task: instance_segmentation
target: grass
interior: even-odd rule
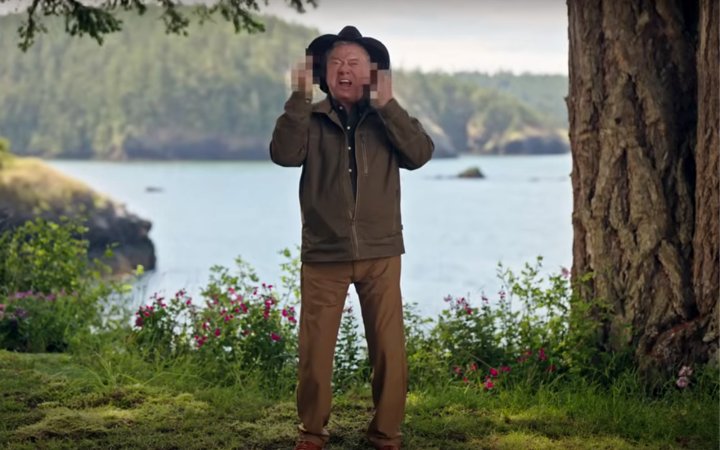
[[[126,448],[149,449],[291,449],[295,438],[296,413],[292,392],[269,397],[253,381],[238,375],[236,381],[225,386],[211,384],[198,377],[198,368],[180,362],[169,368],[148,364],[126,354],[98,354],[82,357],[60,354],[23,354],[0,351],[0,449],[66,449]],[[520,387],[488,394],[449,384],[409,392],[404,430],[404,449],[718,449],[718,393],[676,392],[654,399],[637,392],[633,378],[627,375],[609,389],[568,382],[529,391]],[[363,387],[335,397],[330,426],[332,436],[328,449],[368,449],[363,432],[372,415],[369,388]]]

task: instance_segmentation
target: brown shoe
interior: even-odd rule
[[[309,441],[301,441],[295,446],[294,450],[322,450],[322,446],[321,446]]]

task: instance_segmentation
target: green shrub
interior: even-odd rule
[[[0,305],[0,347],[9,350],[27,352],[61,352],[67,350],[73,339],[88,335],[91,325],[98,324],[97,309],[91,298],[79,296],[75,293],[60,292],[56,294],[48,294],[28,292],[19,292],[6,299],[4,304]]]
[[[568,270],[543,278],[540,274],[543,260],[539,257],[534,265],[529,264],[518,274],[499,265],[498,276],[503,286],[494,302],[483,294],[478,307],[467,297],[445,297],[446,307],[435,321],[427,319],[421,322],[420,317],[406,312],[406,330],[411,383],[436,385],[439,377],[489,390],[500,386],[521,383],[537,386],[540,382],[548,382],[564,372],[599,378],[599,374],[590,369],[599,356],[595,342],[601,323],[598,317],[607,312],[600,301],[588,302],[583,299],[571,288]],[[577,282],[584,283],[589,279],[589,275]]]
[[[213,266],[209,283],[201,292],[201,298],[197,304],[182,290],[169,300],[154,294],[150,304],[141,306],[135,313],[135,327],[129,340],[131,347],[150,358],[168,361],[181,356],[193,358],[204,367],[206,373],[220,380],[232,373],[229,368],[237,369],[247,374],[256,374],[266,386],[287,385],[294,378],[297,362],[297,322],[295,304],[289,300],[293,294],[281,296],[274,285],[261,283],[251,266],[237,257],[237,270],[233,274],[227,267]]]
[[[80,237],[87,230],[79,222],[63,219],[57,223],[38,218],[12,230],[7,230],[0,235],[0,348],[18,351],[38,352],[67,350],[73,341],[78,342],[84,336],[102,327],[103,319],[101,300],[109,297],[115,285],[103,282],[102,277],[109,269],[99,261],[90,262],[87,255],[88,243]]]
[[[358,332],[359,326],[358,320],[351,307],[346,307],[343,312],[334,357],[333,388],[334,392],[344,392],[352,387],[366,383],[370,377],[370,364],[364,336]]]
[[[519,275],[500,266],[497,273],[504,286],[495,302],[482,295],[480,306],[474,306],[468,298],[445,298],[447,306],[436,320],[422,317],[417,311],[417,304],[406,304],[404,310],[405,329],[410,388],[457,383],[493,392],[500,388],[518,385],[537,386],[551,382],[566,373],[595,376],[588,366],[597,356],[594,339],[601,323],[596,318],[599,303],[584,302],[571,288],[567,271],[545,278],[540,277],[541,259],[534,265],[526,265]],[[299,302],[299,261],[286,250],[282,254],[291,262],[283,263],[282,296],[273,285],[261,283],[252,267],[238,257],[235,273],[224,267],[213,267],[210,281],[195,304],[182,290],[171,299],[153,296],[150,304],[138,308],[131,343],[147,357],[164,360],[188,356],[200,362],[206,375],[221,379],[233,369],[245,374],[255,373],[269,386],[291,387],[295,383],[297,355],[297,323],[295,307]],[[360,333],[357,317],[348,308],[342,317],[334,359],[333,390],[342,392],[367,382],[371,373],[364,336]]]
[[[410,390],[418,387],[431,385],[436,386],[446,384],[451,380],[448,374],[448,364],[444,355],[438,351],[439,345],[436,338],[430,336],[437,334],[432,331],[434,321],[432,318],[424,317],[419,313],[417,303],[405,303],[404,308],[404,319],[409,386]]]

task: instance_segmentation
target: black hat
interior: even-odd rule
[[[377,68],[381,70],[386,70],[390,68],[389,54],[386,47],[379,41],[373,38],[362,36],[356,27],[352,26],[345,26],[337,35],[329,34],[323,35],[316,38],[310,43],[306,50],[306,55],[313,55],[313,80],[318,84],[323,92],[328,92],[328,87],[325,78],[325,58],[328,51],[337,41],[343,41],[355,43],[363,47],[367,51],[371,61],[377,64]]]

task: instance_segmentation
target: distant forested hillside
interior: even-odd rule
[[[528,74],[516,75],[506,72],[502,72],[491,75],[481,73],[462,72],[454,74],[457,80],[470,82],[480,87],[508,94],[527,105],[527,106],[544,115],[548,122],[556,126],[566,128],[568,119],[567,107],[564,99],[568,91],[568,77],[563,75],[538,75]]]
[[[68,38],[62,30],[50,30],[26,54],[17,49],[19,16],[0,17],[0,135],[9,138],[16,154],[56,158],[132,159],[265,159],[271,130],[287,96],[289,67],[303,55],[306,46],[319,31],[265,17],[266,32],[253,35],[235,34],[226,22],[191,27],[188,37],[167,36],[152,10],[144,16],[125,16],[124,32],[109,36],[101,47],[89,39]],[[393,86],[400,102],[421,119],[435,140],[440,153],[553,153],[567,151],[567,121],[563,102],[568,80],[560,76],[457,74],[395,72]],[[50,22],[50,28],[64,26],[59,22]]]

